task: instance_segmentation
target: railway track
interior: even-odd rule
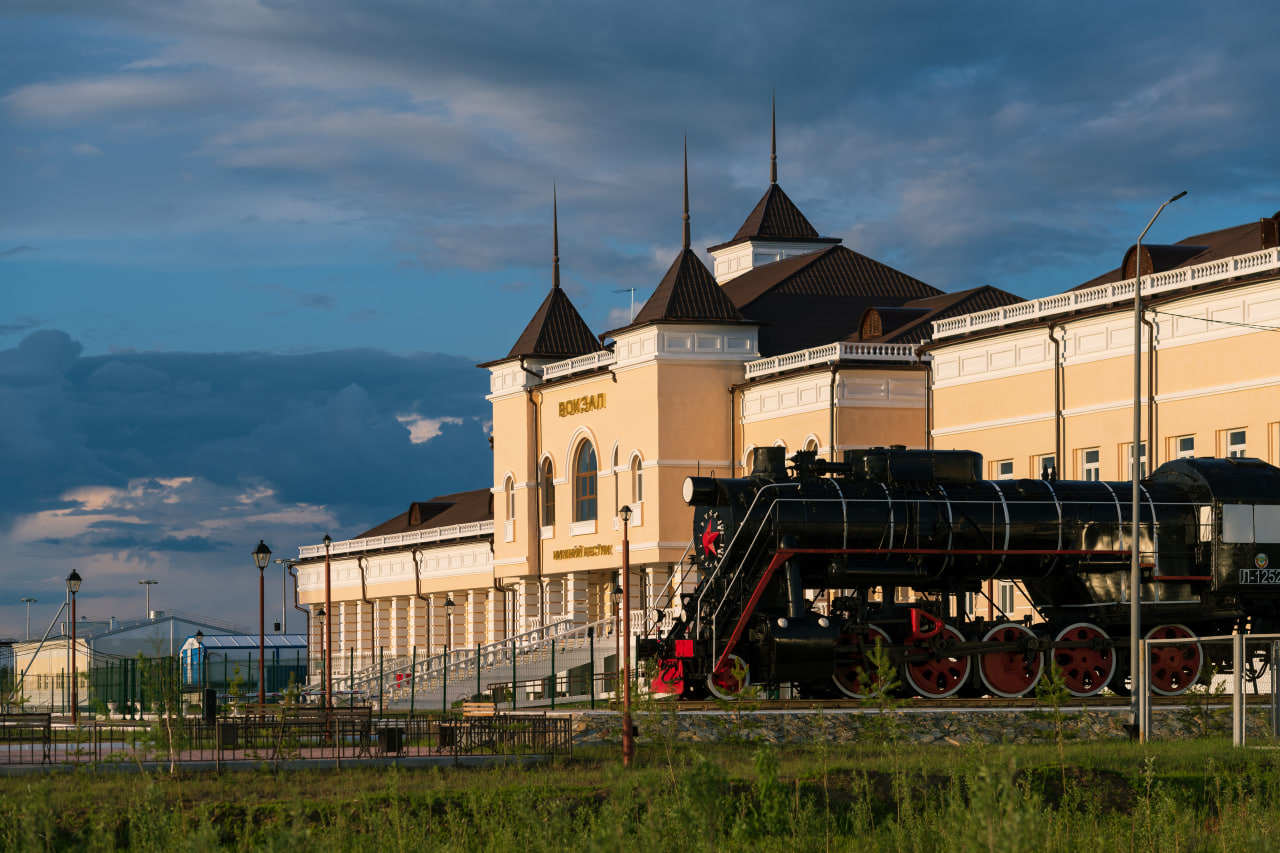
[[[773,700],[765,699],[734,702],[720,702],[708,700],[682,701],[672,703],[680,711],[702,711],[745,710],[765,712],[819,710],[869,710],[877,707],[873,700],[834,699],[818,700],[785,699]],[[995,710],[1018,709],[1051,711],[1053,707],[1050,703],[1034,698],[1009,699],[994,697],[930,699],[916,697],[902,700],[896,710]],[[1129,698],[1116,696],[1092,697],[1072,697],[1062,707],[1128,708],[1132,702]],[[1181,707],[1187,705],[1189,699],[1217,704],[1230,703],[1230,696],[1201,696],[1151,697],[1152,707]],[[1272,700],[1269,694],[1246,695],[1247,705],[1268,706]],[[661,707],[668,707],[668,702],[662,702]]]

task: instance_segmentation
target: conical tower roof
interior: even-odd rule
[[[558,218],[555,191],[553,187],[553,265],[552,288],[507,356],[505,360],[523,357],[530,357],[560,360],[596,352],[603,348],[560,286],[558,242]]]
[[[632,326],[662,321],[743,323],[745,319],[718,285],[711,273],[690,248],[687,149],[686,143],[684,173],[683,242],[681,250],[655,291],[635,317]]]

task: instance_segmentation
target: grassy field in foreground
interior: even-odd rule
[[[700,747],[661,742],[641,748],[636,767],[624,773],[614,752],[581,750],[573,760],[537,768],[411,770],[379,769],[177,776],[61,775],[0,779],[0,850],[194,850],[473,850],[530,851],[835,850],[955,851],[982,850],[1151,850],[1280,851],[1280,753],[1231,749],[1228,742],[1209,739],[1149,745],[1101,744],[956,748],[864,745],[780,751],[751,745]]]

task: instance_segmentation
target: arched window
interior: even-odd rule
[[[516,512],[516,501],[514,487],[514,482],[509,476],[504,483],[504,492],[507,520],[514,520]]]
[[[542,519],[541,524],[545,527],[553,526],[555,522],[555,498],[554,475],[552,461],[548,458],[543,461],[540,474],[541,504]]]
[[[804,450],[808,452],[812,452],[816,453],[818,450],[818,444],[817,439],[811,437],[805,442]]]
[[[590,441],[584,441],[579,447],[574,459],[574,514],[574,522],[595,520],[597,516],[597,477],[598,465],[595,451]]]
[[[638,456],[632,459],[630,472],[631,474],[632,498],[633,502],[639,503],[644,500],[644,491],[643,474],[641,460]]]

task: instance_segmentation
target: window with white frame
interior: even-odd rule
[[[1147,475],[1147,447],[1146,442],[1142,442],[1139,446],[1139,479],[1144,479]],[[1133,446],[1130,442],[1127,446],[1126,467],[1124,474],[1126,478],[1132,478],[1133,462]]]
[[[1009,581],[1000,581],[998,584],[998,607],[1005,615],[1011,615],[1015,609],[1015,584]]]
[[[1044,454],[1036,458],[1037,462],[1035,472],[1037,476],[1045,476],[1046,472],[1052,472],[1053,476],[1057,477],[1057,471],[1056,458],[1055,454]]]
[[[817,453],[818,449],[818,443],[815,438],[811,438],[806,441],[803,449],[807,452]]]
[[[516,502],[514,486],[514,482],[512,478],[508,477],[504,484],[504,492],[507,520],[514,520],[516,513]]]
[[[1226,454],[1228,458],[1242,457],[1246,456],[1246,430],[1240,429],[1238,430],[1230,430],[1227,432],[1226,449]]]
[[[994,463],[994,473],[995,479],[1013,479],[1013,460],[999,460]]]
[[[573,517],[575,522],[594,521],[597,517],[597,461],[594,448],[589,441],[584,441],[579,447],[575,457],[574,472],[574,508]]]
[[[630,473],[632,496],[633,503],[639,503],[644,501],[644,476],[642,468],[642,463],[640,457],[634,457],[631,462]]]
[[[555,493],[553,464],[550,458],[544,460],[541,471],[540,483],[542,508],[542,526],[547,528],[555,525]]]
[[[977,603],[977,593],[973,592],[966,592],[964,595],[964,603],[965,615],[971,618],[976,615]]]
[[[1081,458],[1082,462],[1082,478],[1087,481],[1100,481],[1100,448],[1089,448],[1083,450]]]
[[[1192,434],[1187,436],[1180,436],[1175,439],[1174,457],[1178,459],[1191,458],[1195,457],[1195,440]]]

